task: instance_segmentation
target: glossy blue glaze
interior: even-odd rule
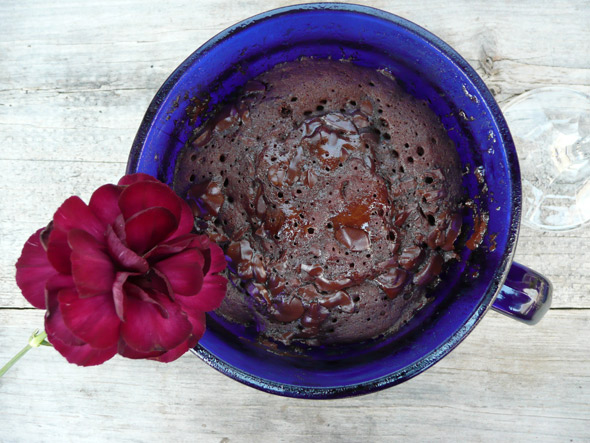
[[[330,398],[363,394],[397,384],[418,374],[445,356],[470,332],[490,306],[501,289],[511,264],[519,228],[521,199],[519,170],[513,142],[497,104],[483,82],[465,60],[441,40],[409,21],[372,8],[331,3],[302,5],[270,11],[235,25],[212,39],[190,56],[167,80],[150,105],[133,145],[128,165],[128,172],[142,171],[171,184],[176,157],[200,119],[190,124],[185,111],[193,97],[208,101],[209,110],[253,77],[278,63],[308,56],[321,58],[348,59],[357,64],[390,71],[409,92],[429,102],[455,142],[465,169],[482,168],[488,190],[484,193],[474,174],[464,175],[464,186],[480,212],[489,212],[488,232],[481,247],[474,251],[464,250],[460,261],[447,271],[433,301],[416,315],[400,333],[385,339],[354,345],[300,350],[301,354],[270,352],[255,342],[255,331],[225,323],[214,315],[208,317],[208,330],[194,353],[212,366],[234,379],[271,393],[302,398]],[[465,217],[465,223],[473,225],[472,217]]]
[[[494,302],[492,308],[498,312],[509,316],[530,325],[536,324],[550,308],[552,297],[552,285],[547,279],[538,273],[522,265],[513,262],[504,285]]]

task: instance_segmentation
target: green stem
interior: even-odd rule
[[[41,345],[46,345],[49,343],[46,341],[47,335],[44,331],[40,333],[37,329],[31,336],[27,345],[19,352],[5,365],[0,369],[0,378],[33,347],[38,347]]]

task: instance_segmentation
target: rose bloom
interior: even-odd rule
[[[118,353],[127,358],[146,358],[166,362],[174,360],[196,345],[205,330],[205,312],[218,308],[225,294],[227,280],[219,274],[226,266],[223,250],[205,236],[192,234],[193,216],[189,206],[166,185],[145,173],[124,176],[117,185],[107,184],[95,190],[87,206],[79,197],[71,197],[62,204],[47,227],[39,230],[29,238],[16,265],[16,281],[26,299],[35,307],[46,310],[45,329],[49,341],[69,362],[84,366],[101,364]]]

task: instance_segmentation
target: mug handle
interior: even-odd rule
[[[510,269],[506,280],[492,306],[495,311],[530,325],[536,324],[545,314],[549,309],[551,304],[553,288],[549,280],[540,274],[520,264],[513,262]]]

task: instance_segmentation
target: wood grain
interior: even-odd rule
[[[99,367],[81,368],[69,364],[51,348],[34,349],[16,366],[0,380],[0,434],[8,441],[71,441],[75,440],[241,442],[276,441],[314,441],[331,442],[354,441],[391,441],[396,438],[424,441],[442,440],[469,441],[584,441],[590,434],[590,310],[553,311],[534,329],[491,312],[461,345],[430,370],[403,384],[371,395],[340,400],[312,401],[289,399],[266,394],[235,382],[218,373],[190,353],[171,364],[128,360],[117,357]],[[0,361],[6,360],[22,346],[33,328],[42,324],[42,313],[38,311],[4,311],[0,312]]]
[[[130,145],[149,101],[170,72],[197,47],[224,27],[263,10],[286,5],[294,2],[200,2],[198,8],[191,2],[170,2],[164,7],[156,3],[132,1],[110,2],[100,9],[77,1],[57,5],[8,3],[0,6],[1,22],[7,24],[0,34],[0,172],[4,178],[0,183],[0,229],[4,254],[0,260],[0,307],[26,307],[13,281],[12,267],[20,252],[20,247],[33,230],[45,224],[59,204],[74,192],[87,199],[94,188],[105,182],[116,180],[123,172]],[[470,2],[427,2],[418,7],[412,2],[361,2],[407,17],[438,35],[458,50],[480,73],[501,103],[514,95],[539,86],[565,84],[590,92],[590,69],[588,63],[590,51],[590,10],[581,2],[544,3],[534,7],[528,4]],[[571,234],[540,234],[523,229],[516,259],[546,274],[556,285],[554,307],[590,307],[590,250],[575,247],[581,241],[588,243],[589,227]],[[546,260],[548,254],[559,254],[560,260]]]
[[[420,441],[462,440],[467,441],[590,441],[590,226],[566,233],[544,233],[523,226],[515,259],[550,277],[555,287],[553,309],[536,328],[528,328],[491,312],[461,346],[432,369],[403,385],[370,396],[335,401],[313,402],[278,398],[247,388],[220,375],[189,354],[169,365],[116,358],[102,367],[81,369],[67,364],[52,348],[36,349],[0,381],[0,441],[155,441],[162,440],[227,442],[242,441],[391,441],[396,438]],[[14,282],[14,264],[27,237],[49,220],[60,202],[75,193],[87,200],[95,188],[122,175],[133,138],[151,98],[173,69],[201,44],[231,24],[265,10],[299,2],[295,1],[201,0],[197,1],[113,0],[96,3],[79,0],[0,2],[0,289],[0,363],[11,357],[25,342],[33,328],[42,326],[42,313],[28,309]],[[565,85],[590,94],[590,8],[584,0],[524,1],[373,1],[355,1],[403,16],[430,30],[455,48],[477,70],[502,106],[509,98],[540,86]]]

